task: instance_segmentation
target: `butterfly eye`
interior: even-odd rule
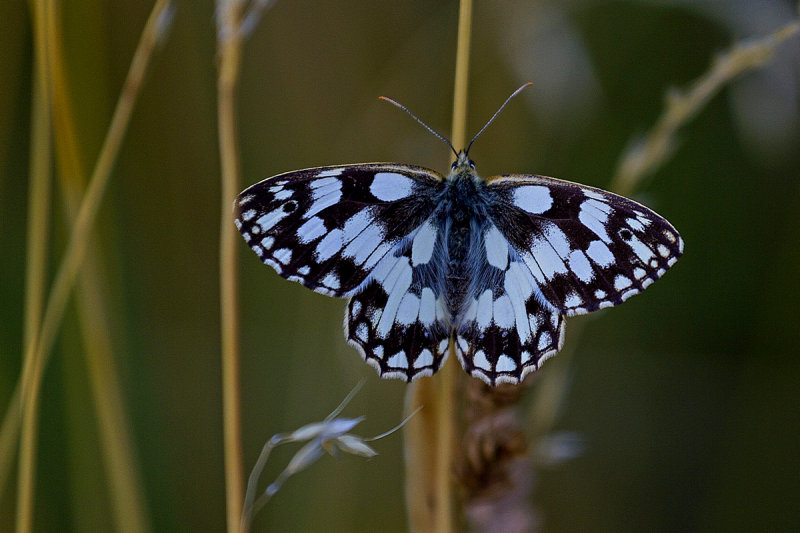
[[[454,161],[451,165],[451,170],[455,170],[457,166],[457,161]]]
[[[469,160],[469,164],[471,169],[475,169],[475,163],[471,160]]]

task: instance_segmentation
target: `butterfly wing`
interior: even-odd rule
[[[442,185],[442,176],[428,169],[406,165],[375,163],[315,168],[282,174],[257,183],[241,193],[234,203],[236,226],[259,257],[284,277],[325,295],[350,297],[345,318],[345,337],[382,376],[410,380],[437,371],[446,357],[449,334],[443,322],[446,312],[440,297],[441,287],[435,282],[436,262],[442,255],[441,237],[432,219]]]
[[[567,316],[582,314],[619,304],[642,291],[666,272],[683,253],[683,241],[673,226],[665,219],[648,208],[630,199],[602,190],[561,180],[533,175],[509,175],[491,179],[489,187],[495,194],[494,222],[510,245],[512,254],[523,262],[532,275],[545,302]]]
[[[486,220],[472,234],[471,282],[463,308],[456,320],[455,351],[462,365],[469,374],[493,385],[503,382],[518,383],[529,373],[537,369],[544,360],[556,354],[564,342],[564,318],[559,310],[546,301],[533,275],[492,220]]]
[[[407,240],[384,257],[371,274],[370,282],[363,291],[353,296],[348,305],[345,321],[347,338],[359,351],[368,363],[374,366],[382,377],[395,377],[408,381],[436,372],[447,357],[450,334],[450,316],[443,297],[444,287],[441,275],[445,270],[445,237],[435,215],[417,229]]]
[[[283,278],[299,282],[318,293],[342,297],[350,296],[359,289],[379,262],[429,217],[435,206],[432,194],[441,185],[442,177],[433,171],[419,167],[382,163],[322,167],[290,172],[272,177],[253,185],[241,193],[234,202],[235,224],[248,244],[263,262],[275,269]]]
[[[564,336],[564,316],[576,315],[619,304],[663,275],[682,253],[683,243],[675,229],[664,219],[649,209],[629,199],[604,191],[556,179],[526,175],[492,178],[488,189],[489,217],[472,236],[474,249],[469,297],[457,321],[456,352],[466,371],[492,385],[502,382],[517,383],[561,349]]]

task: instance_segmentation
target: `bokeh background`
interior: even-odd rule
[[[567,322],[566,349],[573,355],[549,361],[522,406],[535,415],[535,392],[564,364],[570,378],[553,431],[572,431],[583,439],[583,454],[557,466],[539,467],[533,499],[544,531],[798,531],[800,527],[800,327],[800,223],[800,112],[800,37],[783,44],[772,62],[728,85],[682,132],[672,158],[637,189],[636,197],[668,218],[685,237],[686,254],[663,280],[623,306]],[[171,34],[154,58],[103,204],[97,231],[107,283],[107,316],[152,528],[156,531],[219,531],[225,528],[218,293],[219,167],[216,133],[214,5],[209,1],[178,2]],[[796,6],[782,0],[475,2],[469,95],[469,131],[476,131],[510,92],[528,80],[535,84],[516,99],[471,150],[482,175],[531,171],[607,188],[624,148],[656,121],[668,87],[683,87],[706,71],[715,56],[743,39],[766,35],[797,17]],[[238,106],[244,186],[280,172],[319,165],[369,161],[401,161],[446,170],[448,149],[401,112],[376,99],[382,93],[403,103],[434,128],[449,133],[458,2],[277,1],[246,44]],[[341,329],[343,302],[309,292],[263,266],[241,242],[242,390],[245,464],[248,471],[268,437],[323,418],[363,376],[368,381],[344,414],[367,416],[356,432],[376,435],[401,420],[405,384],[380,380],[345,343]],[[35,522],[37,531],[109,530],[113,524],[78,320],[70,310],[44,381]],[[20,372],[31,100],[32,32],[26,2],[0,2],[0,405],[6,405]],[[262,531],[397,531],[405,528],[401,434],[375,443],[380,455],[372,460],[327,457],[287,483],[254,523]],[[61,3],[65,52],[84,166],[92,168],[151,2],[85,0]],[[61,209],[53,209],[51,274],[68,235]],[[13,525],[15,485],[11,481],[0,498],[0,531]],[[265,473],[272,479],[291,456],[289,449],[274,455]]]

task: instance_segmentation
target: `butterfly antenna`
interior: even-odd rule
[[[520,87],[511,94],[494,114],[488,121],[472,139],[466,149],[465,152],[467,155],[471,147],[474,142],[483,132],[495,119],[509,102],[512,99],[524,89],[532,85],[532,82],[528,82]]]
[[[403,105],[395,101],[390,98],[384,96],[380,96],[379,99],[386,101],[392,104],[406,112],[408,114],[431,133],[448,145],[448,147],[452,150],[454,154],[458,157],[458,152],[453,146],[451,142],[422,121]]]

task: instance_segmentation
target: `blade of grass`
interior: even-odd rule
[[[456,392],[461,373],[451,341],[449,358],[451,363],[444,365],[435,378],[418,381],[409,385],[406,397],[406,413],[425,407],[406,427],[405,436],[406,483],[405,490],[410,531],[452,532],[457,529],[454,509],[453,470],[458,435],[457,424],[459,410],[456,400]],[[466,115],[472,5],[471,0],[462,0],[460,4],[458,28],[451,142],[455,146],[463,148],[466,142]]]
[[[17,532],[26,533],[32,530],[32,514],[34,491],[36,443],[38,424],[38,403],[42,377],[76,277],[86,252],[90,231],[95,220],[112,168],[120,147],[152,53],[158,41],[163,37],[168,26],[169,18],[165,16],[169,2],[165,0],[157,0],[144,29],[133,59],[85,196],[82,202],[64,254],[47,301],[40,330],[35,343],[26,349],[21,383],[22,391],[22,427],[20,447],[17,511]]]
[[[217,83],[218,95],[218,131],[221,166],[220,271],[221,353],[222,374],[224,453],[226,489],[226,512],[227,530],[234,533],[240,526],[239,514],[244,502],[244,478],[241,437],[241,413],[239,379],[240,366],[237,235],[231,217],[232,203],[240,187],[240,172],[236,123],[236,91],[240,71],[242,44],[241,26],[244,6],[242,2],[230,0],[218,2],[217,12],[218,22],[218,46],[219,70]]]
[[[27,350],[31,346],[40,327],[46,284],[46,273],[48,232],[51,195],[51,178],[52,146],[50,132],[51,108],[46,79],[45,37],[44,33],[45,15],[40,2],[29,1],[34,37],[34,63],[32,99],[28,214],[24,315],[23,349]],[[0,432],[0,499],[5,488],[17,443],[20,424],[20,388],[18,384],[12,394]]]
[[[105,297],[109,292],[101,260],[102,255],[94,238],[88,245],[84,264],[78,275],[77,307],[94,409],[97,416],[103,463],[109,479],[109,498],[112,505],[114,521],[119,531],[133,533],[149,531],[149,520],[139,474],[136,465],[132,436],[114,359],[110,319],[112,315]],[[56,40],[51,46],[53,118],[59,181],[65,217],[70,225],[74,223],[85,187],[86,176],[81,155],[63,54],[63,39],[58,17],[53,13],[53,35]]]

